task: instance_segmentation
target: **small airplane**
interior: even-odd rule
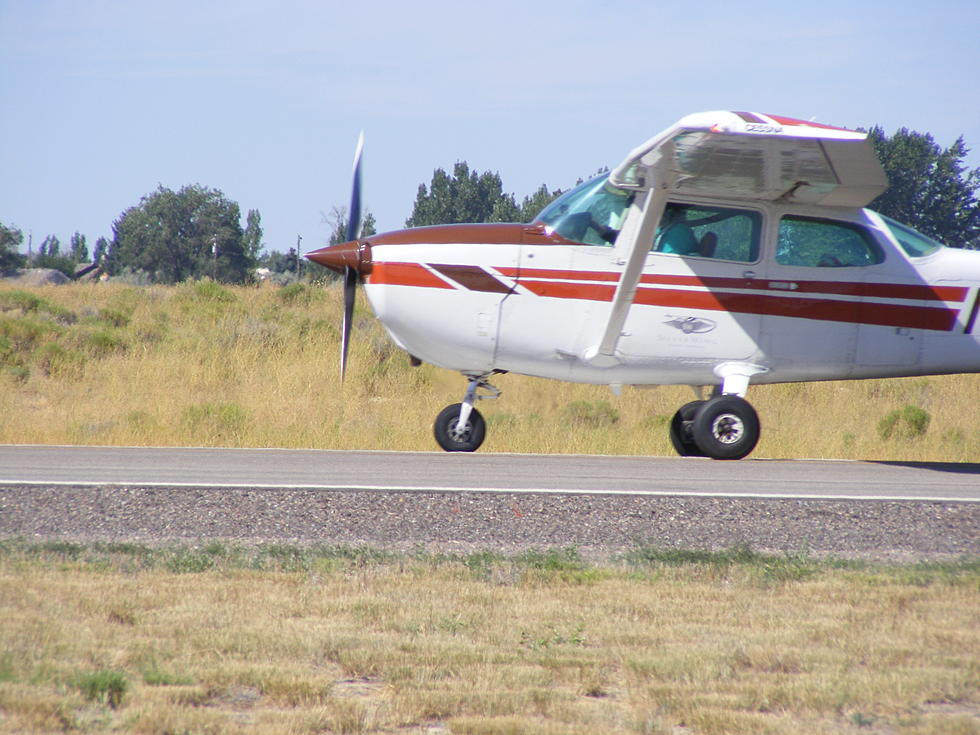
[[[682,406],[671,419],[668,436],[679,455],[741,460],[753,450],[760,436],[760,418],[745,397],[750,384],[980,372],[980,253],[949,248],[904,225],[864,207],[887,188],[887,179],[864,133],[775,115],[721,111],[691,114],[630,152],[616,168],[561,195],[528,224],[461,224],[407,229],[360,238],[362,135],[357,148],[347,242],[314,250],[305,257],[343,274],[345,303],[340,375],[345,372],[355,294],[359,282],[379,320],[416,366],[423,361],[462,373],[469,382],[462,402],[445,407],[434,423],[435,438],[446,451],[475,451],[485,438],[485,421],[473,403],[501,394],[488,380],[505,372],[608,386],[684,384],[694,387],[699,399]]]

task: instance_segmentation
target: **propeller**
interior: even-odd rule
[[[344,294],[344,305],[341,348],[341,381],[345,376],[351,327],[356,297],[356,289],[359,276],[358,270],[345,261],[343,268]],[[346,242],[352,242],[359,239],[362,223],[361,188],[361,161],[364,142],[363,130],[359,136],[354,157],[351,201],[348,216],[346,235]]]

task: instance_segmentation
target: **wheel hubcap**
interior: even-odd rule
[[[469,439],[472,431],[472,426],[470,422],[461,425],[458,419],[449,430],[449,436],[453,441],[462,443]]]
[[[728,445],[734,444],[740,440],[744,434],[745,430],[744,424],[741,418],[734,414],[730,413],[726,413],[716,417],[712,424],[712,433],[716,440],[723,444]]]

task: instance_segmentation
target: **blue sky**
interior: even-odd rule
[[[129,1],[0,0],[0,222],[33,233],[35,247],[50,233],[66,244],[73,231],[111,238],[114,219],[160,185],[176,189],[193,182],[219,189],[242,208],[261,211],[267,250],[287,250],[301,234],[303,251],[322,245],[330,231],[322,216],[349,199],[351,157],[359,130],[365,130],[364,197],[381,230],[400,228],[409,215],[419,184],[430,180],[433,170],[465,159],[474,169],[499,171],[506,190],[521,198],[543,184],[564,188],[604,165],[615,166],[629,150],[689,112],[726,108],[770,112],[849,127],[882,125],[889,134],[901,127],[932,133],[944,147],[963,134],[972,150],[967,164],[980,167],[980,3],[970,0],[906,4],[828,0],[818,3],[627,0],[515,0],[435,2],[195,0]]]

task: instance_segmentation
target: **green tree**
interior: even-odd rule
[[[261,216],[258,210],[254,209],[250,209],[247,214],[246,219],[246,226],[243,235],[243,249],[246,255],[254,261],[257,261],[262,247],[263,232],[261,224]]]
[[[176,192],[162,186],[142,199],[139,205],[127,209],[113,224],[114,236],[107,253],[107,267],[110,273],[117,274],[126,270],[145,273],[156,283],[177,283],[189,278],[212,277],[219,281],[240,283],[246,279],[254,265],[254,257],[247,251],[238,204],[229,200],[218,190],[196,185],[189,185]],[[253,220],[253,241],[258,220]]]
[[[470,170],[466,162],[456,162],[451,177],[441,168],[435,170],[428,189],[424,184],[420,184],[412,213],[406,222],[406,227],[469,222],[511,222],[519,220],[521,213],[512,194],[504,194],[500,175],[495,172],[478,173]]]
[[[54,235],[47,235],[39,247],[39,255],[44,256],[58,256],[60,253],[60,241],[58,237]]]
[[[88,261],[88,249],[85,235],[81,234],[75,231],[70,240],[70,257],[77,263]]]
[[[962,136],[950,147],[942,149],[930,135],[902,128],[889,137],[876,125],[868,134],[889,180],[889,188],[870,204],[871,208],[915,228],[923,233],[954,247],[980,248],[980,168],[970,170],[962,163],[968,152]]]
[[[346,207],[333,207],[331,213],[326,219],[331,228],[331,233],[328,239],[328,245],[335,245],[346,241],[348,220]],[[376,233],[376,221],[374,216],[370,211],[365,209],[362,219],[360,237],[368,237]]]
[[[542,184],[537,191],[532,194],[525,196],[520,207],[520,221],[525,222],[532,222],[537,215],[552,201],[563,193],[560,188],[550,192],[546,185]]]
[[[96,241],[92,256],[93,262],[100,263],[106,257],[110,243],[105,237],[99,237]]]
[[[23,241],[23,234],[21,230],[14,226],[7,226],[0,222],[0,271],[4,271],[16,268],[23,267],[26,263],[26,257],[19,252],[19,248]]]
[[[70,255],[61,253],[61,244],[59,238],[54,235],[49,235],[42,241],[37,254],[30,260],[30,266],[34,268],[43,268],[57,270],[69,277],[73,277],[76,263]]]

